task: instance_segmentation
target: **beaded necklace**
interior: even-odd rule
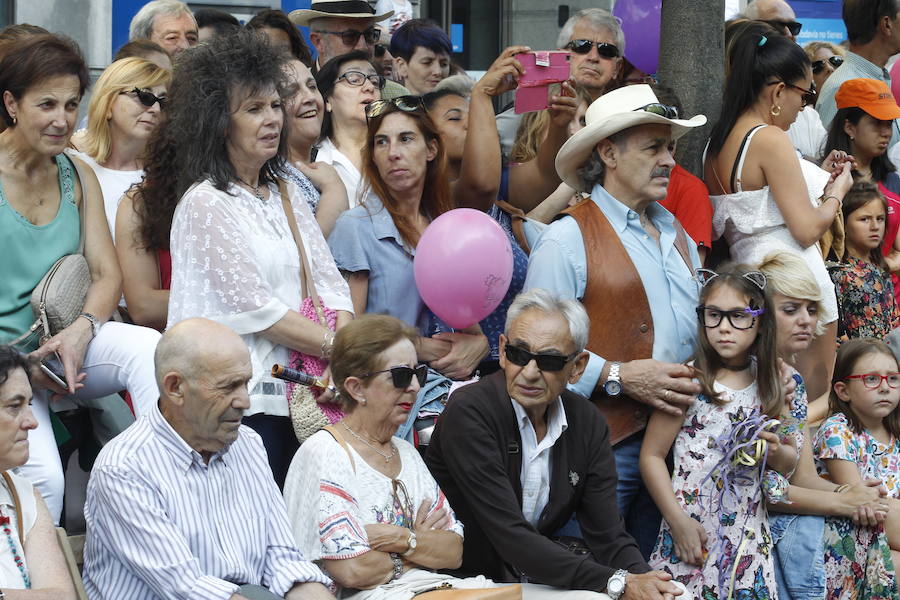
[[[4,514],[2,509],[0,509],[0,526],[7,538],[11,553],[23,579],[25,585],[25,589],[30,589],[31,585],[30,578],[26,569],[22,555],[19,551],[12,531],[10,527],[11,522],[10,518]]]

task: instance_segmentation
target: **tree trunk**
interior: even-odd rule
[[[713,123],[719,118],[724,80],[724,0],[663,0],[662,7],[659,74],[660,83],[673,88],[681,100],[686,117],[702,114],[706,115],[709,122],[706,126],[694,129],[679,140],[675,159],[681,166],[702,178],[702,154]]]

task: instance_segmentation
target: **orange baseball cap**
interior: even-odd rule
[[[900,118],[900,110],[892,93],[887,84],[880,80],[863,78],[847,80],[840,87],[835,96],[836,105],[838,109],[853,107],[859,107],[875,119],[887,121]]]

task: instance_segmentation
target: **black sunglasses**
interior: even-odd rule
[[[155,94],[148,90],[143,90],[135,87],[134,89],[121,92],[121,94],[134,94],[135,96],[141,104],[149,108],[158,102],[161,110],[165,108],[167,103],[167,99],[165,96],[161,97],[156,96]]]
[[[795,21],[779,20],[771,19],[769,20],[763,20],[777,29],[782,28],[790,32],[791,35],[795,37],[799,34],[802,28],[802,24]]]
[[[557,372],[561,370],[573,359],[580,353],[576,352],[568,356],[563,356],[555,354],[536,354],[515,346],[510,343],[506,343],[505,348],[505,353],[507,360],[518,366],[525,367],[534,359],[539,370],[549,372]]]
[[[667,105],[659,103],[652,103],[634,110],[637,111],[643,111],[662,116],[668,119],[678,119],[679,116],[677,107]]]
[[[802,93],[801,97],[802,107],[806,107],[808,105],[815,105],[817,98],[817,93],[814,82],[812,83],[810,88],[806,89],[796,85],[779,80],[775,80],[767,85],[774,85],[782,82],[786,87],[790,87]]]
[[[812,72],[815,74],[819,74],[824,70],[825,66],[826,60],[817,60],[812,62]],[[841,56],[834,55],[828,58],[827,61],[831,65],[834,70],[841,66],[844,60]]]
[[[360,36],[364,37],[367,44],[375,44],[379,40],[381,31],[373,26],[363,31],[349,29],[341,31],[319,30],[314,30],[320,33],[326,33],[341,36],[342,42],[347,46],[355,46],[359,40]]]
[[[575,39],[566,44],[566,48],[578,54],[588,54],[593,46],[596,46],[599,56],[609,59],[615,58],[620,56],[620,51],[616,45],[604,42],[595,42],[591,40],[583,39]]]
[[[414,112],[418,110],[424,110],[424,105],[420,96],[409,95],[405,95],[390,99],[376,100],[366,105],[365,112],[367,120],[377,117],[394,109],[406,112]]]
[[[335,83],[344,80],[350,85],[354,87],[358,87],[363,86],[366,80],[372,83],[375,88],[379,90],[383,89],[386,83],[385,77],[379,74],[366,74],[359,71],[349,71],[339,76],[335,81]]]
[[[406,366],[397,366],[387,369],[364,374],[359,377],[366,378],[382,373],[389,372],[391,375],[393,386],[398,389],[406,389],[411,382],[414,375],[417,379],[420,387],[426,383],[428,367],[425,365],[419,365],[414,368]]]

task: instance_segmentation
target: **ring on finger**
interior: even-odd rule
[[[664,394],[664,398],[668,401],[671,394],[671,390],[666,389]]]

